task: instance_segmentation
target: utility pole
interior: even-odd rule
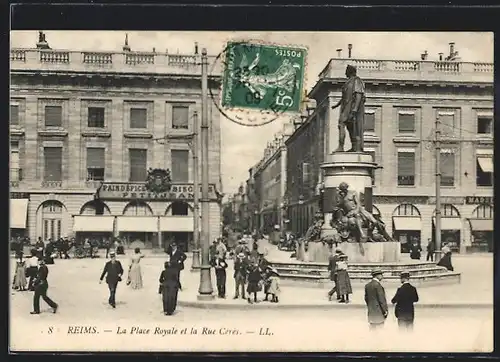
[[[201,233],[201,254],[202,258],[201,262],[199,291],[198,300],[210,300],[214,298],[213,293],[209,255],[210,241],[209,226],[210,228],[209,211],[210,204],[209,195],[209,159],[208,155],[209,147],[209,131],[208,108],[208,61],[206,48],[202,48],[201,65],[202,107],[201,132],[201,158],[202,170],[201,174],[202,184],[201,209],[202,222]]]
[[[194,199],[194,228],[193,239],[194,243],[193,258],[192,262],[191,271],[196,271],[200,269],[200,222],[199,217],[200,213],[199,206],[199,196],[200,192],[198,152],[199,152],[199,128],[198,115],[196,110],[193,115],[193,132],[192,147],[193,169],[193,177]]]
[[[435,123],[435,159],[436,163],[435,188],[436,204],[435,227],[435,244],[436,248],[435,253],[435,260],[439,262],[441,255],[441,193],[441,169],[440,165],[441,147],[441,135],[439,115],[437,115]]]

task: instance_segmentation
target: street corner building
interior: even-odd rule
[[[341,98],[346,66],[351,64],[357,68],[357,75],[365,82],[364,152],[370,154],[378,167],[371,173],[372,187],[365,190],[365,205],[386,224],[387,231],[401,243],[402,251],[408,251],[408,245],[417,239],[424,251],[429,239],[434,239],[436,199],[435,195],[436,153],[434,141],[436,119],[439,119],[441,135],[440,165],[441,171],[441,240],[448,243],[455,252],[491,252],[494,246],[493,233],[493,79],[494,67],[492,63],[479,62],[463,62],[458,56],[454,43],[449,43],[449,55],[439,54],[431,57],[425,52],[413,60],[358,59],[353,56],[353,45],[348,46],[350,54],[330,59],[306,99],[303,114],[291,122],[294,129],[278,146],[270,143],[261,162],[251,170],[249,184],[253,188],[255,218],[268,230],[272,224],[278,224],[300,236],[305,234],[318,211],[325,213],[324,206],[333,203],[331,192],[325,188],[321,166],[338,146],[338,131],[339,109],[331,109]]]
[[[100,239],[118,237],[127,244],[135,242],[146,248],[163,248],[168,241],[175,239],[186,252],[193,248],[193,214],[194,200],[192,139],[200,130],[194,128],[194,117],[201,117],[201,57],[196,43],[192,54],[175,54],[132,51],[126,38],[122,51],[51,50],[44,36],[33,49],[11,49],[10,57],[11,77],[10,120],[10,226],[12,235],[29,236],[31,240],[67,237]],[[209,125],[209,198],[210,240],[221,234],[220,115],[211,99],[208,105]],[[153,192],[145,186],[151,170],[170,170],[171,186],[167,192]],[[207,81],[216,103],[219,96],[220,80],[218,72],[214,70]],[[216,57],[209,57],[210,64]]]

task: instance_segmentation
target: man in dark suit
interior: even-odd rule
[[[335,251],[335,254],[329,256],[329,260],[328,269],[330,272],[330,280],[334,282],[334,286],[328,293],[329,300],[331,301],[333,297],[333,294],[337,292],[337,300],[341,300],[338,292],[337,291],[337,263],[342,252],[338,247]]]
[[[398,320],[398,324],[401,330],[412,330],[414,321],[414,303],[418,302],[419,299],[417,289],[409,283],[410,276],[410,272],[402,272],[400,276],[402,284],[397,290],[396,295],[391,299],[392,304],[396,304],[395,307],[395,315]]]
[[[118,282],[122,280],[121,278],[124,271],[122,266],[120,262],[116,260],[116,256],[115,252],[111,252],[110,255],[111,260],[106,263],[103,271],[101,275],[99,283],[101,283],[106,275],[106,282],[108,286],[110,292],[110,296],[108,302],[113,308],[116,308],[116,301],[115,299]]]
[[[163,311],[165,315],[172,315],[176,309],[177,303],[177,295],[179,287],[178,272],[177,268],[171,265],[170,260],[170,256],[167,256],[167,260],[164,264],[164,269],[160,275],[159,281],[160,283],[160,291],[162,295],[163,307]]]
[[[33,310],[30,314],[40,314],[40,296],[53,310],[55,314],[58,308],[58,304],[56,303],[47,296],[48,284],[47,278],[48,276],[48,269],[42,257],[39,261],[39,266],[36,278],[34,282],[35,287],[33,301]]]
[[[238,299],[240,296],[240,288],[241,290],[241,297],[246,300],[245,293],[245,286],[247,278],[248,272],[248,261],[247,257],[244,252],[239,252],[234,261],[234,279],[236,288],[233,300],[234,299]]]
[[[187,257],[183,251],[179,249],[175,241],[173,241],[170,246],[170,247],[167,252],[170,257],[170,262],[173,267],[177,268],[178,273],[179,285],[179,290],[183,291],[182,290],[182,286],[180,282],[180,273],[184,268],[184,261],[185,261]]]
[[[365,285],[365,294],[364,298],[368,311],[368,320],[370,325],[370,329],[373,330],[378,329],[383,326],[388,314],[388,308],[384,289],[381,283],[383,276],[383,272],[380,270],[374,270],[372,273],[372,280]]]

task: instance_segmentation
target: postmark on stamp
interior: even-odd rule
[[[270,44],[264,44],[248,41],[234,41],[228,43],[224,51],[224,57],[222,73],[222,89],[221,106],[224,110],[249,112],[259,114],[258,120],[250,116],[251,124],[246,124],[239,119],[238,123],[254,126],[267,123],[277,118],[280,113],[297,113],[301,111],[307,54],[307,48],[295,46],[285,46]]]

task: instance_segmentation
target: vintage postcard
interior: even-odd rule
[[[11,31],[10,68],[10,351],[74,351],[372,352],[490,352],[493,348],[493,33],[385,32],[233,32],[49,31]]]

